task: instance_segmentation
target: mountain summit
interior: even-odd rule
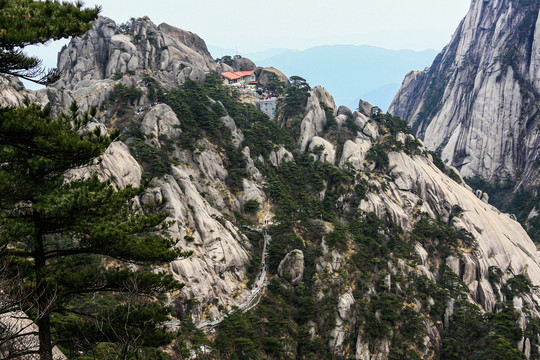
[[[539,169],[540,153],[540,20],[539,16],[540,2],[536,0],[497,0],[493,1],[473,0],[469,12],[456,30],[451,41],[436,58],[428,71],[410,72],[388,110],[409,122],[415,135],[422,139],[429,148],[438,152],[445,162],[456,167],[464,177],[479,176],[489,181],[511,179],[516,182],[516,188],[522,187],[529,188],[540,183]]]

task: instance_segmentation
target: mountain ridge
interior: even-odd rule
[[[397,358],[440,358],[440,353],[488,354],[496,346],[522,352],[530,358],[538,358],[538,295],[533,288],[540,285],[540,259],[532,242],[519,223],[487,203],[486,195],[473,193],[455,172],[409,133],[405,122],[361,101],[356,112],[336,105],[330,93],[318,85],[313,88],[300,80],[292,81],[278,108],[275,122],[250,105],[256,94],[223,86],[215,70],[219,69],[201,43],[168,33],[185,33],[154,24],[147,18],[135,19],[130,30],[124,34],[111,19],[100,18],[87,35],[72,40],[58,57],[65,76],[55,85],[31,94],[33,100],[49,105],[53,113],[67,111],[74,100],[84,109],[98,104],[97,118],[88,127],[122,131],[119,140],[108,149],[101,163],[77,171],[82,177],[96,174],[120,186],[150,181],[146,193],[138,199],[141,203],[159,205],[175,223],[169,229],[179,248],[194,251],[192,256],[158,267],[187,285],[177,294],[164,294],[176,318],[197,322],[218,316],[240,304],[249,292],[249,284],[257,275],[262,238],[242,225],[263,223],[270,217],[272,238],[268,252],[269,285],[258,306],[247,313],[236,312],[218,326],[214,346],[218,354],[237,354],[248,358],[263,357],[290,358],[353,358],[363,360]],[[465,351],[459,347],[466,342],[454,328],[476,329],[480,335]],[[5,81],[0,89],[16,102],[23,103],[18,83]],[[518,338],[508,337],[496,326],[502,319]],[[194,352],[209,344],[190,343]],[[466,318],[482,320],[474,324]],[[484,318],[481,311],[492,315]]]
[[[392,97],[398,89],[401,80],[411,67],[425,68],[436,55],[435,50],[416,51],[412,50],[391,50],[369,45],[321,45],[304,50],[282,49],[273,49],[268,52],[279,52],[271,57],[265,52],[238,54],[254,61],[259,65],[268,67],[273,66],[284,72],[289,76],[296,75],[304,77],[310,83],[318,84],[329,90],[336,99],[336,103],[355,109],[360,98],[375,104],[384,110],[388,108]],[[236,55],[237,50],[214,48],[221,55]]]
[[[465,177],[479,176],[490,182],[501,181],[508,177],[515,182],[515,189],[535,187],[539,184],[538,168],[535,164],[540,146],[537,115],[540,102],[539,64],[540,60],[540,7],[538,2],[497,1],[490,3],[474,0],[467,15],[457,29],[450,43],[437,57],[427,72],[412,72],[405,77],[402,87],[395,97],[388,111],[407,120],[411,125],[415,134],[426,141],[428,147],[439,152],[444,161],[458,168]]]

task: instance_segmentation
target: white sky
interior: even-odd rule
[[[264,0],[260,1],[234,0],[85,0],[85,7],[103,6],[101,15],[109,17],[119,23],[125,22],[134,17],[148,16],[157,25],[163,22],[196,33],[204,39],[206,44],[236,50],[243,53],[257,52],[275,48],[283,48],[303,50],[320,45],[372,45],[394,50],[403,49],[421,50],[430,49],[441,50],[448,42],[462,18],[466,15],[471,0]],[[33,46],[26,49],[28,53],[40,57],[47,68],[56,67],[57,54],[66,39],[43,46]],[[29,87],[36,88],[36,84],[26,83]]]
[[[210,45],[236,49],[242,52],[252,52],[265,50],[271,48],[290,48],[302,50],[313,46],[338,44],[355,45],[367,44],[392,49],[403,49],[424,50],[429,48],[440,50],[448,43],[452,34],[469,8],[470,0],[265,0],[260,1],[236,0],[217,1],[203,0],[86,0],[86,6],[102,5],[102,14],[118,22],[124,22],[133,17],[149,16],[156,25],[164,22],[198,34]]]

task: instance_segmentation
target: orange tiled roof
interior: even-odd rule
[[[243,77],[248,76],[249,76],[253,75],[254,71],[255,70],[251,70],[249,71],[238,71],[234,73],[238,74],[242,74]]]
[[[224,72],[220,75],[224,78],[226,78],[230,80],[233,80],[241,78],[241,76],[236,74],[232,72]]]
[[[234,80],[239,79],[244,77],[253,75],[254,71],[252,70],[248,71],[243,71],[229,72],[225,72],[221,73],[221,76],[230,80]]]

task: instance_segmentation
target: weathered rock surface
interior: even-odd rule
[[[242,183],[243,187],[243,194],[239,195],[239,200],[242,206],[248,201],[252,200],[256,201],[260,204],[263,204],[266,197],[263,191],[255,184],[247,179],[243,179]]]
[[[373,110],[373,105],[361,99],[359,101],[358,107],[358,111],[362,114],[368,117],[370,117],[374,114],[372,114]]]
[[[441,151],[442,159],[457,168],[464,177],[481,176],[488,180],[504,179],[507,175],[520,181],[518,185],[531,186],[539,183],[538,169],[534,164],[539,159],[540,137],[538,111],[540,104],[540,17],[540,2],[517,3],[509,0],[491,1],[473,0],[469,12],[459,26],[450,43],[437,57],[428,72],[412,72],[408,74],[388,111],[401,117],[410,123],[415,134],[424,141],[428,148]]]
[[[7,77],[0,77],[0,107],[15,106],[22,106],[25,98],[25,89],[23,85],[19,80],[19,79],[12,76]]]
[[[411,157],[403,153],[391,152],[389,156],[391,172],[394,181],[390,182],[387,190],[378,194],[370,193],[366,200],[362,200],[360,207],[366,211],[373,211],[382,217],[389,217],[405,229],[411,229],[410,221],[414,207],[421,200],[421,210],[432,216],[436,214],[448,217],[453,206],[458,204],[464,211],[456,222],[456,226],[470,231],[478,241],[478,250],[473,254],[468,254],[460,261],[461,265],[453,264],[457,260],[449,260],[451,267],[456,270],[462,269],[461,278],[484,308],[492,308],[492,297],[487,293],[493,293],[488,281],[488,270],[491,265],[504,270],[512,268],[515,274],[526,274],[534,284],[540,284],[540,259],[536,253],[536,247],[519,223],[478,198],[466,187],[448,178],[425,157],[416,155]],[[482,283],[482,295],[477,294],[478,282]],[[419,264],[428,265],[422,256]]]
[[[133,157],[125,144],[118,141],[111,143],[102,156],[91,165],[81,168],[71,170],[65,174],[66,179],[70,180],[79,179],[87,179],[95,175],[102,181],[109,179],[119,188],[124,188],[129,185],[136,186],[140,186],[142,171],[141,167]]]
[[[2,329],[3,340],[10,336],[14,336],[14,341],[9,342],[9,346],[3,341],[0,351],[0,357],[4,359],[11,359],[9,355],[13,355],[18,352],[37,351],[39,347],[39,340],[36,334],[38,327],[23,311],[12,311],[0,314],[0,326]],[[53,360],[67,360],[67,358],[55,345],[52,352]],[[14,358],[25,360],[39,360],[39,354],[30,354],[18,356]]]
[[[74,84],[82,80],[96,80],[109,79],[117,73],[125,73],[129,71],[137,73],[144,72],[149,73],[160,82],[170,85],[181,83],[187,77],[198,80],[204,75],[204,71],[214,70],[216,66],[203,40],[193,33],[165,24],[157,26],[147,17],[140,18],[133,21],[127,33],[121,33],[113,20],[101,16],[95,21],[93,29],[89,31],[82,37],[75,38],[59,53],[58,67],[63,75],[59,85]]]
[[[101,161],[93,167],[93,171],[95,171],[102,180],[110,179],[123,189],[128,185],[139,186],[141,182],[142,168],[133,157],[125,144],[121,142],[113,142],[107,149],[102,157]]]
[[[347,107],[342,105],[338,107],[337,114],[338,115],[345,115],[346,117],[353,118],[353,112]]]
[[[154,186],[140,198],[142,203],[157,204],[166,199],[165,208],[174,224],[170,229],[172,237],[178,239],[178,247],[193,251],[193,256],[171,262],[169,269],[176,279],[187,284],[171,303],[183,315],[191,315],[195,322],[206,316],[216,316],[217,306],[228,309],[239,304],[242,294],[246,291],[244,283],[247,267],[250,261],[249,242],[223,215],[240,210],[242,202],[250,198],[264,203],[264,193],[254,184],[248,181],[245,185],[244,198],[238,199],[230,194],[225,183],[228,174],[220,154],[212,143],[200,139],[196,152],[175,150],[173,155],[179,164],[171,168],[171,174],[152,181]],[[117,83],[146,90],[142,77],[147,72],[164,87],[176,87],[188,77],[196,81],[204,79],[205,73],[216,68],[204,42],[195,34],[164,24],[157,27],[146,17],[133,21],[129,34],[121,34],[112,19],[100,18],[94,23],[94,28],[81,38],[75,38],[59,55],[59,66],[65,75],[54,87],[46,88],[49,103],[55,113],[67,109],[74,99],[83,110],[106,102]],[[96,173],[101,178],[110,178],[117,186],[140,185],[142,168],[130,154],[127,146],[120,142],[114,142],[107,150],[100,163],[72,172],[70,176],[89,176]],[[179,119],[168,105],[160,104],[150,107],[143,96],[133,109],[142,108],[142,113],[137,116],[141,132],[145,135],[147,144],[158,149],[163,148],[165,137],[174,143],[181,133]],[[222,122],[230,129],[233,136],[233,145],[239,147],[244,137],[230,117],[222,117]],[[253,178],[258,178],[257,173],[248,152]],[[116,73],[125,73],[118,80],[111,79]],[[106,122],[105,114],[101,114],[99,120]],[[196,297],[197,303],[190,302]]]
[[[237,59],[233,59],[231,66],[232,67],[234,71],[246,71],[255,70],[257,66],[254,62],[247,58],[242,57]]]
[[[241,131],[239,131],[233,119],[229,116],[225,116],[221,118],[220,119],[231,132],[233,146],[236,148],[240,147],[240,146],[244,140],[244,136]]]
[[[36,103],[44,106],[48,101],[45,90],[35,91],[27,90],[19,79],[13,76],[0,76],[0,107],[15,106],[24,106],[24,101],[27,100],[32,103]]]
[[[344,143],[343,147],[342,154],[339,164],[342,168],[346,164],[350,164],[355,168],[360,170],[364,170],[364,163],[367,152],[371,147],[372,144],[370,140],[360,139],[362,138],[358,138],[354,140],[348,140]]]
[[[304,267],[304,253],[300,250],[293,250],[292,252],[288,253],[280,263],[278,267],[278,275],[281,277],[290,277],[292,285],[297,285],[303,279]]]
[[[486,311],[492,311],[501,296],[500,288],[489,281],[489,268],[494,265],[504,271],[503,282],[512,274],[525,274],[534,285],[540,285],[540,261],[534,245],[519,224],[487,203],[483,194],[478,198],[469,188],[450,179],[436,167],[422,145],[412,155],[401,151],[389,152],[387,172],[373,172],[373,162],[365,159],[370,148],[390,138],[372,117],[375,110],[369,103],[359,102],[359,112],[336,106],[332,98],[324,89],[317,87],[312,90],[302,117],[297,148],[290,151],[276,143],[268,158],[252,157],[253,152],[244,142],[244,135],[231,116],[224,116],[219,119],[231,132],[233,147],[240,150],[246,164],[247,176],[238,183],[240,190],[234,194],[228,187],[228,160],[222,149],[207,138],[196,139],[195,149],[185,149],[172,144],[170,172],[152,179],[152,185],[140,199],[142,204],[164,204],[163,208],[175,222],[169,231],[181,249],[194,251],[187,259],[178,259],[164,267],[178,280],[186,284],[180,293],[173,296],[171,303],[181,316],[188,315],[195,321],[221,315],[221,310],[239,305],[247,292],[246,277],[251,261],[251,243],[230,221],[249,199],[259,202],[265,212],[274,210],[265,193],[268,179],[256,167],[257,161],[276,167],[288,161],[294,161],[299,152],[310,150],[319,161],[334,164],[354,174],[355,179],[365,185],[365,197],[352,205],[343,200],[344,194],[335,201],[339,211],[351,211],[359,216],[371,211],[409,231],[413,229],[418,213],[448,221],[454,205],[464,210],[452,219],[453,227],[470,231],[478,242],[478,250],[442,259],[469,289],[470,301],[478,304]],[[106,100],[117,82],[146,91],[141,74],[147,71],[165,86],[175,86],[188,76],[204,77],[204,72],[214,68],[214,63],[206,64],[203,42],[193,34],[164,25],[156,27],[146,18],[135,20],[130,34],[116,34],[115,23],[101,18],[87,38],[75,39],[62,53],[65,70],[79,81],[60,83],[44,92],[55,110],[66,109],[73,99],[83,103],[83,109]],[[335,322],[325,342],[336,355],[347,354],[358,359],[386,359],[392,343],[386,338],[368,342],[357,320],[356,292],[350,288],[356,281],[345,280],[346,286],[335,292],[329,291],[336,301],[328,318]],[[85,176],[96,173],[102,178],[110,178],[117,186],[140,185],[143,170],[123,143],[115,142],[108,149],[101,162],[70,175]],[[169,106],[162,104],[150,108],[139,104],[145,109],[136,119],[148,145],[157,149],[166,149],[164,135],[174,141],[180,134],[180,122]],[[388,271],[380,280],[391,291],[400,294],[406,291],[394,279],[398,273],[423,275],[435,282],[439,275],[431,254],[419,243],[415,243],[417,263],[408,264],[401,258],[383,265]],[[315,259],[315,284],[322,286],[324,277],[339,288],[341,277],[349,271],[351,253],[327,246],[323,235],[320,246],[323,255]],[[294,249],[278,265],[278,275],[290,279],[296,286],[304,279],[304,252]],[[441,342],[441,327],[447,325],[454,310],[454,303],[449,300],[444,313],[444,324],[435,324],[424,318],[426,348],[437,348]],[[536,296],[522,296],[515,304],[522,314],[535,307]],[[348,117],[359,128],[356,136],[346,130],[348,138],[337,141],[336,132],[342,130]],[[145,49],[151,53],[154,40],[169,50],[166,56],[149,59]],[[23,96],[16,83],[0,90],[13,92],[11,98],[14,103],[20,102]],[[436,301],[430,297],[423,303],[416,301],[411,305],[418,310],[432,307]],[[310,337],[318,336],[320,324],[310,319],[308,326]],[[327,111],[336,116],[337,127],[328,132]],[[135,75],[126,75],[116,81],[109,78],[116,73],[130,70],[134,67]],[[398,132],[394,140],[401,145],[414,138]],[[191,48],[187,58],[174,57],[175,49]],[[319,232],[331,233],[333,225],[320,221]],[[103,113],[92,126],[102,126],[110,120]],[[365,293],[367,299],[379,295],[371,284]],[[313,301],[322,301],[327,294],[318,288]],[[524,329],[527,325],[523,315],[518,322]],[[527,353],[527,342],[524,338],[521,347]],[[319,194],[323,199],[325,189]]]
[[[337,356],[338,355],[343,353],[343,344],[345,340],[346,336],[345,326],[350,321],[350,316],[351,308],[355,302],[355,300],[352,294],[352,290],[349,291],[340,296],[338,300],[337,312],[336,321],[336,325],[332,332],[330,337],[330,341],[329,346]]]
[[[142,121],[140,129],[146,135],[155,140],[155,143],[159,146],[157,141],[161,135],[171,139],[177,139],[181,133],[180,126],[180,122],[171,108],[165,104],[158,104],[151,108],[151,110],[146,113]]]
[[[335,159],[335,155],[336,157],[334,146],[328,141],[321,137],[315,136],[310,143],[309,148],[310,151],[314,151],[321,154],[317,155],[313,155],[317,158],[317,161],[322,162],[326,162],[334,165]]]
[[[185,315],[189,313],[196,319],[200,319],[203,315],[205,306],[210,305],[214,299],[218,299],[218,303],[229,307],[237,304],[234,295],[238,296],[244,291],[241,286],[250,257],[248,252],[249,242],[229,221],[223,219],[223,215],[208,203],[197,188],[193,181],[192,169],[179,166],[174,166],[171,175],[155,182],[163,197],[167,199],[166,209],[171,219],[175,220],[175,224],[171,230],[173,236],[179,239],[179,245],[194,252],[192,256],[174,261],[171,265],[172,274],[180,281],[186,283],[175,303],[178,310]],[[196,298],[201,304],[191,308],[188,299]]]
[[[277,69],[273,67],[269,67],[267,68],[257,68],[256,73],[258,81],[262,86],[265,86],[268,82],[270,78],[271,74],[272,74],[276,75],[278,80],[284,83],[288,86],[290,84],[289,80],[287,76]]]
[[[313,137],[321,135],[325,129],[325,127],[327,120],[325,111],[322,104],[330,108],[335,113],[337,112],[333,97],[321,87],[316,87],[310,91],[310,95],[308,98],[305,114],[301,123],[300,148],[303,152],[307,149],[309,144]]]
[[[270,162],[271,162],[273,166],[277,166],[281,165],[284,161],[292,161],[294,158],[291,152],[290,152],[282,146],[279,147],[279,148],[272,151],[270,155]]]
[[[204,80],[207,72],[216,69],[216,65],[202,39],[193,33],[165,24],[157,26],[147,17],[139,18],[132,21],[129,31],[123,33],[113,20],[101,16],[94,23],[94,27],[83,36],[75,38],[61,50],[58,59],[58,68],[62,75],[59,81],[45,90],[49,105],[53,108],[53,114],[57,114],[60,109],[67,109],[72,102],[76,101],[82,111],[86,111],[92,106],[103,103],[110,98],[116,85],[121,84],[125,86],[147,89],[143,79],[144,75],[149,75],[165,88],[175,88],[187,79],[199,82]],[[143,95],[134,106],[146,106],[150,103]],[[48,102],[43,100],[43,105]]]
[[[236,211],[240,205],[226,204],[224,198],[228,193],[224,183],[227,173],[218,154],[210,150],[205,150],[196,155],[192,161],[187,154],[180,154],[184,162],[184,166],[173,166],[171,175],[166,175],[163,179],[153,179],[154,188],[148,189],[145,195],[140,198],[143,203],[157,204],[166,199],[165,208],[174,224],[170,229],[170,235],[178,240],[178,246],[184,249],[193,251],[193,255],[185,259],[179,259],[170,263],[170,269],[175,278],[186,284],[181,293],[174,299],[173,305],[182,315],[190,314],[196,321],[207,315],[205,310],[213,304],[221,305],[228,309],[238,304],[245,290],[243,285],[246,269],[250,261],[249,242],[229,221],[225,220],[220,210],[231,211],[231,205]],[[123,187],[128,185],[139,186],[141,179],[141,167],[130,154],[126,145],[120,142],[114,142],[108,148],[99,163],[88,167],[70,172],[69,177],[86,177],[96,174],[102,179],[111,178],[116,185]],[[253,199],[264,203],[264,193],[249,181],[245,180],[243,201]],[[195,307],[188,301],[193,298],[197,298],[199,302]]]

